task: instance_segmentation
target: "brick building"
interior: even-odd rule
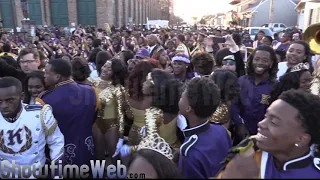
[[[171,0],[0,0],[0,17],[2,22],[3,28],[12,28],[15,26],[20,27],[22,26],[21,22],[24,18],[22,4],[25,3],[28,10],[30,20],[36,21],[36,25],[49,25],[68,26],[72,23],[84,25],[95,25],[100,28],[102,28],[104,23],[108,23],[117,27],[120,27],[129,23],[130,16],[132,19],[134,24],[144,24],[147,22],[147,18],[150,20],[163,19],[162,14],[164,10],[160,8],[160,4],[165,1],[171,4]],[[169,13],[173,7],[169,7],[167,11]]]

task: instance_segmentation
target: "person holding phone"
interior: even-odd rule
[[[216,69],[220,69],[221,68],[225,69],[229,69],[236,73],[238,77],[243,76],[245,73],[245,67],[241,52],[239,47],[233,39],[232,35],[228,35],[224,37],[216,37],[212,40],[214,40],[217,42],[225,42],[223,43],[230,47],[221,49],[217,52],[215,56],[216,64]],[[221,39],[224,38],[224,40]]]

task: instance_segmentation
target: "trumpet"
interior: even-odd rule
[[[252,52],[256,49],[252,47],[246,47],[247,49],[248,54],[249,53],[254,53]]]
[[[309,44],[311,51],[315,54],[320,54],[320,23],[316,23],[308,27],[305,31],[303,35],[303,40]]]

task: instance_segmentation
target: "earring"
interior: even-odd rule
[[[300,145],[296,144],[294,145],[297,147]]]

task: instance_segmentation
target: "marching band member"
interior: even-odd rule
[[[179,104],[180,113],[187,119],[189,126],[183,132],[185,139],[184,143],[180,147],[179,169],[185,178],[208,178],[217,175],[220,170],[223,166],[219,163],[228,155],[228,151],[231,147],[231,139],[226,129],[222,125],[216,124],[210,124],[207,119],[215,112],[220,103],[220,96],[218,88],[211,79],[203,77],[196,77],[190,81],[187,88],[182,95]],[[208,143],[208,138],[210,139],[210,143]]]
[[[124,112],[123,107],[125,94],[124,83],[127,72],[127,68],[121,60],[117,59],[111,59],[104,64],[101,69],[100,78],[93,81],[94,87],[98,88],[98,98],[101,103],[97,116],[96,120],[94,124],[95,134],[94,140],[96,141],[97,153],[97,158],[103,160],[105,159],[105,153],[108,152],[109,156],[108,160],[111,159],[113,164],[119,152],[121,147],[124,141],[123,137],[124,129]]]
[[[149,104],[148,108],[139,112],[135,109],[131,107],[132,115],[136,121],[132,127],[132,132],[130,129],[129,138],[130,142],[129,143],[130,146],[124,144],[121,148],[121,156],[125,157],[129,154],[137,151],[137,145],[140,141],[143,136],[152,136],[157,133],[168,143],[175,153],[176,160],[178,156],[177,153],[181,143],[178,138],[177,133],[177,128],[178,114],[179,110],[178,103],[180,95],[180,89],[182,84],[177,80],[169,73],[155,68],[152,72],[148,73],[146,80],[143,84],[142,91],[145,97],[145,108]],[[141,113],[145,114],[141,118]],[[164,91],[160,91],[161,88]]]
[[[6,43],[4,44],[3,44],[2,48],[3,52],[1,54],[0,52],[0,57],[3,56],[8,56],[12,57],[16,60],[17,59],[17,55],[16,55],[12,53],[11,52],[12,48],[11,50],[11,45]]]
[[[57,121],[55,120],[51,106],[47,105],[44,106],[40,105],[27,105],[22,103],[23,98],[22,89],[22,85],[20,81],[12,77],[5,77],[0,80],[0,121],[1,125],[0,130],[0,159],[1,163],[8,162],[4,167],[8,168],[11,173],[7,173],[4,168],[1,168],[1,178],[18,178],[18,174],[17,170],[14,177],[12,170],[11,172],[13,161],[18,165],[22,166],[24,165],[33,166],[37,169],[36,174],[39,175],[39,167],[43,166],[46,162],[45,145],[48,145],[50,152],[50,158],[57,166],[59,160],[63,160],[64,148],[64,136],[59,129]],[[54,172],[54,176],[58,176],[58,172]],[[40,175],[44,174],[43,170]],[[34,174],[30,176],[34,178]]]
[[[277,63],[277,59],[274,51],[271,47],[265,46],[259,46],[248,59],[247,70],[247,75],[241,76],[238,80],[241,89],[240,93],[241,99],[237,103],[233,103],[231,113],[232,111],[232,119],[236,126],[236,130],[237,136],[239,140],[243,140],[247,135],[255,135],[257,132],[257,126],[258,122],[262,120],[270,103],[271,95],[270,97],[271,89],[276,82]]]
[[[39,95],[39,98],[35,98],[37,102],[43,105],[48,104],[53,107],[53,113],[57,120],[60,128],[65,137],[65,158],[66,164],[76,165],[80,166],[84,164],[90,164],[90,160],[95,158],[93,138],[92,137],[92,127],[98,105],[97,97],[95,91],[95,89],[88,85],[82,85],[75,82],[71,79],[72,71],[71,63],[62,59],[55,59],[48,63],[45,70],[45,81],[46,85],[50,90],[46,91]]]
[[[205,36],[204,34],[199,34],[197,40],[196,44],[194,49],[192,50],[191,55],[192,57],[195,53],[200,52],[205,52],[206,49]]]
[[[259,123],[257,135],[250,137],[231,150],[224,163],[226,165],[224,170],[219,173],[218,178],[227,179],[237,178],[248,179],[254,178],[269,179],[316,178],[320,178],[320,169],[319,146],[320,141],[319,136],[320,123],[319,119],[320,115],[320,97],[301,90],[289,90],[280,95],[279,99],[273,102],[268,109],[265,118]]]

